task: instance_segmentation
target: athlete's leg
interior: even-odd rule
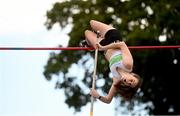
[[[103,39],[105,34],[108,30],[112,29],[116,29],[111,26],[101,22],[95,20],[91,20],[90,23],[92,29],[97,32],[98,30],[100,33],[100,35]]]
[[[98,38],[96,33],[93,32],[89,30],[86,30],[85,33],[85,37],[88,44],[93,47],[96,48],[96,43],[100,41],[102,38]]]

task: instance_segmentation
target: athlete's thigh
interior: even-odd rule
[[[104,38],[105,33],[109,30],[111,29],[115,29],[111,26],[106,24],[95,20],[91,20],[90,22],[91,28],[95,31],[99,31],[102,38]]]

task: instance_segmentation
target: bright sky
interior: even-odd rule
[[[89,115],[90,104],[82,108],[82,112],[78,113],[75,115],[73,109],[69,109],[67,105],[64,102],[65,97],[62,90],[56,90],[54,89],[56,78],[53,78],[51,82],[47,81],[43,75],[44,67],[48,59],[50,51],[0,51],[0,116],[59,116],[63,114],[63,116],[81,116]],[[60,44],[66,46],[68,41],[68,37],[66,34],[70,31],[70,27],[62,31],[57,24],[53,29],[49,31],[45,28],[44,23],[46,19],[45,16],[46,11],[51,8],[53,3],[58,0],[0,0],[0,46],[19,47],[56,47]],[[102,113],[110,116],[114,115],[114,107],[115,107],[113,102],[109,105],[104,104],[100,102],[96,102],[94,106],[94,116],[100,116]]]

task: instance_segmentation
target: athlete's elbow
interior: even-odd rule
[[[110,104],[111,102],[112,101],[108,101],[107,104]]]
[[[113,99],[106,99],[108,100],[104,101],[106,104],[110,104],[112,100]]]
[[[112,102],[110,101],[103,101],[104,103],[109,104]]]

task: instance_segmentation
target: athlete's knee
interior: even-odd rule
[[[95,21],[96,20],[90,20],[89,24],[90,22],[90,25],[93,25]]]
[[[84,34],[85,34],[86,37],[89,32],[89,30],[85,30]]]

